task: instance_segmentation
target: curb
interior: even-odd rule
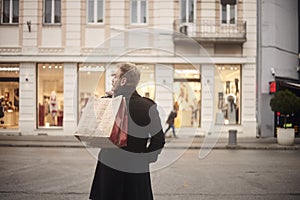
[[[211,147],[191,146],[188,147],[184,146],[175,146],[169,147],[167,146],[163,148],[168,149],[186,149],[195,150],[205,149],[226,150],[300,150],[300,146],[248,146],[238,145],[232,146],[228,145],[220,146],[216,145],[218,146]],[[79,145],[73,144],[75,145],[69,144],[32,144],[15,144],[9,143],[11,144],[0,144],[0,147],[16,147],[23,148],[27,147],[32,148],[85,148],[87,147],[83,145]]]

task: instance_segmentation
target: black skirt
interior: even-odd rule
[[[151,185],[150,172],[138,173],[131,173],[119,171],[105,165],[99,161],[98,161],[93,181],[89,198],[93,200],[153,200],[152,188]]]

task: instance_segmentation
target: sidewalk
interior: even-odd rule
[[[166,143],[165,148],[174,149],[239,149],[249,149],[254,150],[258,149],[263,150],[300,150],[300,138],[296,138],[294,146],[282,146],[277,144],[276,138],[241,138],[237,137],[236,145],[228,145],[228,138],[218,138],[185,136],[183,136],[176,138],[166,138]],[[33,135],[24,136],[12,135],[0,135],[0,147],[45,147],[68,148],[85,148],[84,144],[79,141],[73,136],[51,136],[39,135],[41,136]]]

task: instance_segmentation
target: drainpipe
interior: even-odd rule
[[[261,97],[262,73],[262,59],[261,38],[261,20],[262,14],[261,10],[262,10],[261,5],[263,1],[263,0],[259,1],[257,1],[257,44],[256,66],[256,87],[257,85],[256,96],[257,101],[256,106],[256,113],[257,123],[256,138],[261,137],[261,110],[260,106],[262,101],[261,98],[263,97]]]

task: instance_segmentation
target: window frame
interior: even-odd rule
[[[180,6],[179,4],[180,10],[180,19],[181,23],[191,23],[195,23],[196,19],[196,4],[197,4],[196,0],[184,0],[180,0]],[[191,22],[189,20],[189,12],[190,4],[189,6],[190,1],[194,2],[193,3],[193,17]],[[183,2],[181,1],[185,1],[185,20],[183,20],[182,15],[182,4]]]
[[[97,24],[104,24],[105,22],[105,0],[86,0],[86,14],[87,12],[86,19],[86,23],[90,25]],[[89,1],[93,1],[93,18],[94,22],[89,22]],[[102,22],[97,22],[98,14],[98,2],[101,1],[102,3]]]
[[[148,25],[149,17],[149,4],[148,0],[130,0],[130,24],[133,25]],[[146,9],[145,7],[146,12],[145,16],[146,18],[146,22],[142,22],[141,13],[142,15],[142,6],[141,2],[145,2],[146,4]],[[133,7],[132,9],[133,2],[137,2],[137,10],[136,12],[137,22],[133,22],[133,13],[132,15]]]
[[[236,4],[228,4],[224,5],[226,6],[226,12],[225,10],[226,16],[226,21],[224,24],[223,19],[223,6],[221,2],[220,5],[220,19],[221,25],[236,25],[237,23],[237,1]],[[231,6],[234,6],[234,23],[229,22],[231,21],[230,14],[231,16]]]
[[[51,17],[50,21],[52,22],[46,22],[46,1],[48,0],[43,0],[43,25],[60,25],[62,22],[62,0],[50,0],[51,2],[51,16],[49,17]],[[59,15],[60,19],[60,22],[55,22],[55,1],[59,1],[60,3],[60,8],[59,12],[60,16]]]
[[[20,1],[18,0],[9,0],[9,20],[10,21],[6,22],[3,21],[4,17],[4,0],[2,0],[1,3],[1,24],[9,25],[12,24],[10,25],[15,25],[19,24],[19,19]],[[17,22],[13,22],[14,14],[14,1],[16,1],[18,6],[17,15],[18,13],[17,20],[18,18]]]

